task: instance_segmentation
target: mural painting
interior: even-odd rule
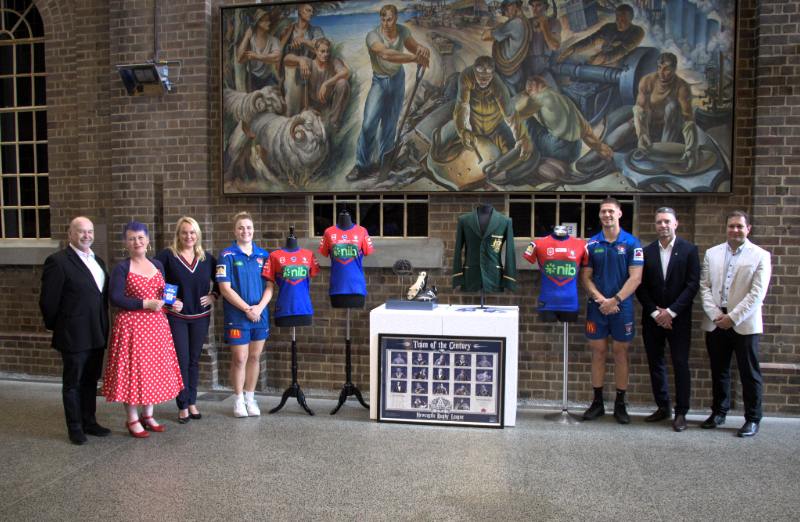
[[[478,191],[545,192],[731,192],[736,5],[734,0],[633,0],[625,3],[608,0],[440,0],[433,2],[357,0],[351,1],[246,5],[221,8],[222,119],[223,191],[228,194],[328,193]]]

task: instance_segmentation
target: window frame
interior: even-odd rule
[[[586,227],[586,203],[598,204],[605,198],[614,197],[622,204],[633,204],[633,215],[631,216],[632,230],[625,231],[638,238],[639,228],[639,220],[635,218],[638,216],[640,199],[638,195],[627,194],[623,195],[611,194],[579,194],[575,193],[559,194],[507,194],[505,204],[510,216],[512,203],[530,203],[531,236],[515,236],[515,239],[532,240],[536,239],[535,232],[535,203],[556,203],[556,224],[563,223],[560,219],[561,203],[581,203],[581,220],[578,226],[581,234],[572,234],[573,236],[588,242],[589,237],[582,237]]]
[[[9,74],[0,74],[0,81],[10,86],[11,106],[0,108],[0,116],[10,128],[7,115],[13,115],[13,140],[7,141],[0,136],[0,218],[0,241],[11,241],[50,239],[52,232],[50,225],[49,169],[47,127],[46,69],[44,58],[46,41],[42,24],[41,16],[33,2],[28,0],[28,5],[21,11],[0,5],[0,33],[9,38],[0,40],[0,46],[11,48],[10,54],[12,61]],[[30,105],[20,105],[20,78],[30,78]],[[20,118],[25,114],[31,114],[30,139],[20,139]],[[32,154],[30,172],[21,172],[21,147],[30,147]],[[4,154],[13,149],[14,172],[4,173]],[[18,31],[20,24],[26,24],[28,38],[15,38],[14,33]],[[30,59],[29,72],[20,72],[20,58]],[[15,226],[16,230],[7,236],[7,226]],[[46,168],[41,172],[40,158],[46,161]],[[32,188],[25,190],[26,181],[33,180]],[[29,46],[30,54],[26,56],[21,46]],[[34,234],[25,226],[32,221]],[[7,19],[12,19],[13,26],[5,27]],[[41,96],[36,92],[41,88],[46,90]],[[8,216],[13,216],[14,223],[8,223]],[[6,190],[15,190],[14,195],[7,194]],[[42,63],[36,67],[40,55]],[[29,196],[24,196],[28,191],[33,193]],[[33,218],[25,217],[32,212]],[[13,17],[9,17],[8,13],[13,13]],[[43,112],[44,118],[38,117]]]
[[[430,196],[423,194],[369,194],[365,195],[329,194],[308,196],[309,218],[309,238],[321,238],[323,235],[316,235],[314,223],[315,209],[316,204],[333,204],[332,224],[336,223],[342,202],[346,203],[348,208],[355,207],[356,215],[351,217],[354,223],[359,224],[361,220],[361,205],[365,203],[378,203],[380,207],[380,234],[375,235],[370,234],[371,239],[425,239],[430,238],[431,226]],[[384,225],[384,204],[397,204],[402,202],[403,208],[403,234],[396,236],[383,235]],[[427,236],[408,235],[408,205],[423,203],[427,205],[426,227]]]

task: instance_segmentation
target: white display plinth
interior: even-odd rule
[[[387,310],[383,304],[370,312],[370,419],[378,419],[378,334],[467,336],[484,337],[506,337],[505,356],[504,416],[504,426],[515,426],[518,382],[518,352],[519,308],[515,306],[506,307],[494,306],[481,309],[474,305],[441,305],[432,311]],[[474,308],[475,312],[458,312],[464,308]],[[504,313],[489,312],[501,309]]]

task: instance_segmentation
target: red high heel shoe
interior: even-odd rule
[[[138,438],[144,438],[150,436],[148,435],[150,434],[145,431],[138,432],[138,433],[131,430],[131,426],[141,422],[138,419],[132,422],[126,422],[126,426],[131,435]],[[144,430],[144,425],[142,425],[142,426]]]
[[[160,425],[152,425],[146,422],[142,422],[142,425],[145,430],[151,430],[154,432],[161,432],[165,431],[165,427]],[[140,420],[141,421],[153,420],[153,416],[149,416],[145,417],[141,417]]]

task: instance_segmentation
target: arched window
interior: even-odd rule
[[[45,43],[43,22],[37,9],[31,0],[0,0],[0,178],[1,238],[50,238],[50,232],[45,65]]]

